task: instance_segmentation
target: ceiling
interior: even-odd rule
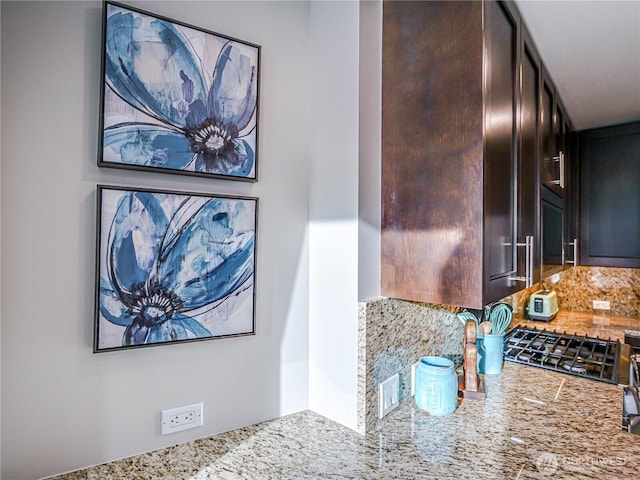
[[[515,0],[522,17],[557,88],[576,130],[580,130],[640,120],[640,0],[621,1],[617,0]]]

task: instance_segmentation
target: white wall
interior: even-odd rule
[[[359,230],[358,255],[359,276],[358,274],[358,298],[362,301],[380,296],[381,272],[381,144],[382,106],[382,1],[364,1],[360,3],[359,62],[359,144],[358,193]]]
[[[311,409],[354,429],[357,427],[357,355],[358,287],[358,59],[359,6],[358,2],[311,2],[310,9],[310,82],[311,139],[309,251],[310,255],[309,372],[309,397]]]
[[[305,2],[131,2],[138,7],[262,45],[259,180],[257,184],[98,168],[96,164],[99,110],[101,2],[1,2],[2,68],[1,224],[2,232],[2,339],[2,479],[33,479],[155,449],[308,408],[308,304],[309,280],[307,243],[309,168],[309,5]],[[259,196],[260,200],[257,278],[256,336],[92,354],[94,285],[96,183]],[[167,436],[159,435],[161,409],[204,401],[204,427]],[[355,219],[353,191],[349,197],[349,221]],[[347,182],[352,187],[355,165],[350,164]]]

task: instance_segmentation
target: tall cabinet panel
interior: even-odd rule
[[[627,124],[583,131],[579,133],[580,139],[580,203],[580,262],[585,265],[640,268],[640,165],[640,121]]]
[[[502,2],[486,2],[485,7],[485,43],[488,60],[485,65],[486,82],[485,91],[485,148],[484,171],[485,265],[486,298],[499,299],[511,293],[514,287],[514,277],[516,270],[516,237],[514,208],[515,202],[517,174],[516,169],[516,111],[517,103],[516,90],[518,50],[518,30],[517,21]]]
[[[483,265],[483,184],[483,95],[482,2],[384,2],[383,8],[382,139],[382,197],[381,292],[385,296],[410,300],[469,306],[482,305]]]
[[[382,253],[382,294],[391,297],[478,308],[522,288],[517,282],[515,213],[516,203],[516,108],[518,19],[511,8],[501,2],[394,2],[383,4]]]
[[[541,108],[540,126],[541,132],[541,166],[541,184],[554,192],[557,188],[555,182],[559,176],[557,165],[554,161],[554,88],[549,77],[543,73],[542,77]]]
[[[540,158],[541,200],[542,204],[541,213],[541,277],[545,278],[564,269],[566,265],[575,264],[574,253],[577,249],[577,241],[570,226],[575,222],[571,210],[575,205],[572,199],[571,170],[571,123],[557,91],[550,76],[543,67],[542,74],[541,108],[540,127],[541,131]]]
[[[540,147],[539,136],[541,65],[539,56],[527,31],[523,28],[522,40],[521,69],[519,157],[518,168],[518,247],[518,271],[525,274],[520,276],[519,280],[522,287],[527,287],[540,280],[540,233],[539,219],[540,215],[539,180],[539,163]]]
[[[565,161],[565,177],[567,180],[565,190],[565,206],[566,214],[565,219],[566,223],[565,230],[565,265],[570,266],[579,265],[579,254],[581,243],[579,239],[579,204],[580,200],[579,191],[579,171],[577,158],[578,144],[578,136],[574,131],[573,127],[569,118],[565,116],[565,146],[566,150]]]

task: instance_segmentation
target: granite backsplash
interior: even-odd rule
[[[436,355],[451,358],[458,367],[462,360],[463,324],[456,318],[457,307],[407,301],[381,297],[359,303],[358,409],[358,430],[364,433],[378,426],[377,403],[377,385],[397,372],[400,377],[400,404],[410,399],[411,365],[426,355]],[[592,300],[609,300],[611,306],[610,315],[640,318],[640,269],[577,266],[570,268],[502,300],[512,305],[515,317],[522,317],[530,294],[541,289],[556,290],[559,306],[563,310],[593,312]]]
[[[444,356],[451,359],[459,367],[462,362],[462,348],[463,326],[454,313],[457,309],[430,304],[381,297],[360,303],[359,308],[358,407],[358,430],[363,433],[368,432],[378,424],[377,405],[377,392],[378,384],[396,373],[400,375],[400,404],[410,398],[411,366],[423,356],[428,355]]]
[[[565,270],[558,281],[552,282],[553,277],[546,279],[542,282],[543,288],[555,290],[558,297],[558,302],[561,309],[572,311],[593,312],[593,300],[605,300],[610,302],[611,309],[608,314],[633,318],[640,318],[640,269],[605,267],[578,266]]]

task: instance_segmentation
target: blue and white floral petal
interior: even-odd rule
[[[158,263],[158,275],[162,282],[183,300],[183,311],[195,309],[217,301],[233,292],[253,274],[253,254],[254,236],[253,232],[234,231],[233,217],[236,213],[229,210],[230,202],[223,202],[217,198],[209,201],[185,223],[169,249],[161,255],[161,259]]]
[[[103,156],[104,161],[122,163],[133,165],[154,166],[182,170],[187,169],[196,156],[191,150],[191,145],[188,139],[180,132],[160,126],[136,124],[126,124],[105,129],[104,133]]]
[[[101,278],[99,291],[100,295],[100,314],[108,321],[117,325],[126,327],[133,321],[133,317],[128,312],[128,308],[122,301],[121,293],[114,290],[108,280]]]
[[[106,39],[105,70],[108,81],[113,90],[129,104],[154,117],[175,126],[184,126],[189,104],[198,99],[205,101],[208,91],[202,75],[202,68],[187,39],[172,23],[140,14],[116,12],[112,14],[107,11],[107,30],[109,34]],[[117,11],[117,7],[108,7]]]
[[[179,326],[185,329],[185,331],[189,332],[189,336],[193,335],[192,336],[196,338],[204,338],[212,336],[211,332],[206,328],[202,326],[199,322],[188,316],[177,313],[172,320],[173,325]]]
[[[241,136],[254,115],[257,99],[257,60],[243,54],[241,49],[229,43],[223,50],[217,61],[212,86],[209,95],[209,104],[216,119],[226,125],[234,125]]]
[[[109,233],[108,242],[109,276],[115,291],[122,293],[131,293],[151,280],[151,275],[155,268],[161,239],[165,236],[169,225],[168,219],[157,196],[147,192],[130,192],[123,196],[119,202],[114,220]]]

